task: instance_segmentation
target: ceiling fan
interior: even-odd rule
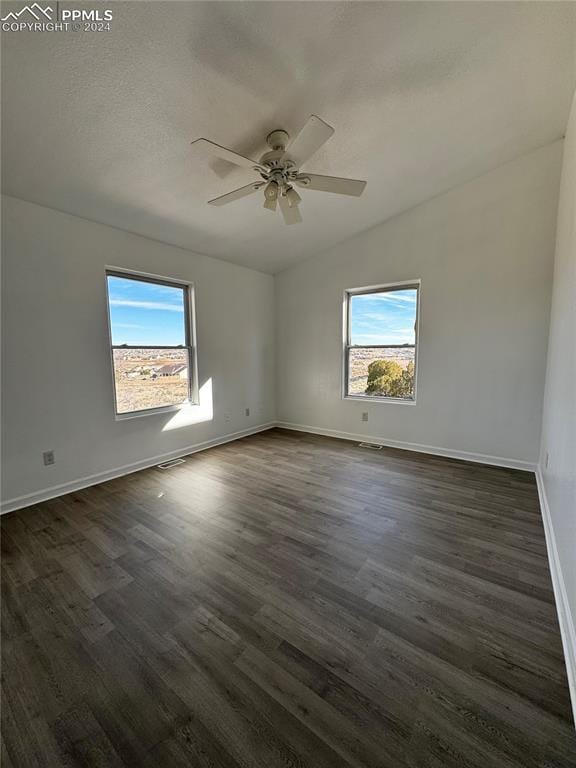
[[[294,224],[303,221],[298,207],[302,199],[294,187],[360,197],[366,185],[365,181],[314,174],[302,171],[301,168],[334,133],[334,129],[317,116],[311,115],[295,139],[289,144],[289,135],[285,130],[277,129],[268,134],[266,141],[270,149],[257,161],[251,159],[203,138],[197,139],[190,144],[205,156],[214,156],[254,171],[260,175],[261,179],[209,201],[211,205],[222,206],[263,189],[264,208],[275,212],[279,205],[285,224]]]

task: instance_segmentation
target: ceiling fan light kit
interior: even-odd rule
[[[289,187],[286,191],[286,196],[288,203],[290,207],[298,206],[302,199],[293,187]]]
[[[334,129],[318,117],[312,114],[292,143],[286,130],[278,129],[269,133],[266,139],[270,151],[264,153],[258,162],[203,138],[192,142],[192,146],[205,156],[214,156],[251,170],[259,174],[262,180],[245,186],[209,201],[211,205],[222,206],[263,189],[264,193],[264,208],[274,212],[279,207],[285,223],[289,224],[300,223],[302,219],[299,209],[302,199],[293,186],[319,191],[360,197],[366,185],[365,181],[306,173],[301,173],[300,167],[334,134]]]
[[[271,181],[264,187],[264,197],[265,199],[263,207],[271,211],[276,212],[277,206],[279,188],[275,181]]]

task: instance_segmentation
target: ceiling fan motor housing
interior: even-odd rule
[[[268,134],[266,141],[269,147],[273,150],[285,150],[289,140],[289,134],[285,130],[281,129],[277,129]]]

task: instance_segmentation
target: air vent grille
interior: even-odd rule
[[[162,470],[166,470],[178,465],[181,464],[185,463],[185,460],[181,458],[177,458],[170,461],[157,465],[157,469],[158,468]]]
[[[382,445],[374,444],[365,442],[361,442],[358,446],[359,447],[372,450],[380,450],[382,449]]]

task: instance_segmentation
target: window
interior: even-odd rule
[[[345,333],[344,396],[410,402],[415,402],[416,380],[416,359],[419,291],[419,282],[350,290],[345,293]]]
[[[110,271],[106,274],[116,414],[120,416],[174,407],[192,400],[195,365],[192,327],[193,309],[192,287],[188,285],[126,273]]]

